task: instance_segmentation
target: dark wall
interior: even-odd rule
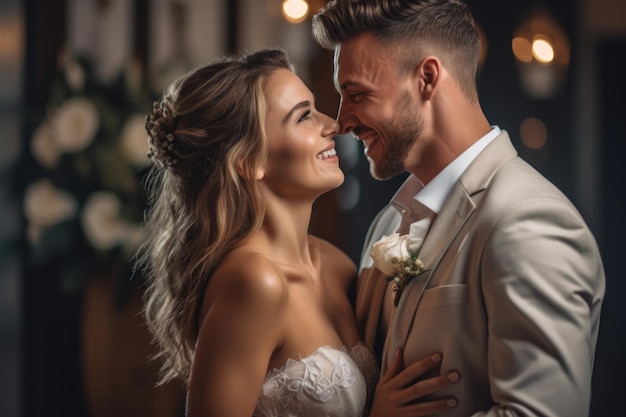
[[[77,296],[64,297],[58,286],[58,270],[35,271],[30,265],[24,248],[22,287],[22,353],[22,415],[27,417],[43,415],[58,416],[62,415],[75,416],[86,415],[81,386],[79,363],[79,340],[78,335],[80,300]],[[43,0],[30,0],[25,2],[26,38],[24,101],[24,138],[30,137],[33,130],[33,123],[42,115],[44,102],[48,93],[51,76],[54,72],[58,54],[65,41],[66,4],[64,0],[47,1]],[[19,172],[15,177],[19,188],[24,188],[26,184],[18,184],[24,178]]]
[[[527,16],[530,11],[540,5],[552,15],[569,37],[572,57],[570,63],[575,63],[577,37],[578,1],[554,0],[541,2],[529,1],[504,2],[491,0],[476,1],[468,0],[467,2],[486,35],[488,48],[486,60],[478,75],[478,86],[481,103],[489,121],[507,130],[521,157],[525,159],[552,181],[571,198],[575,199],[575,188],[573,171],[574,129],[572,114],[575,95],[574,86],[574,67],[568,70],[561,90],[555,97],[547,99],[535,99],[528,96],[522,88],[511,46],[513,32]],[[519,129],[522,121],[528,117],[536,117],[544,121],[548,129],[548,137],[546,145],[538,150],[532,150],[521,143]]]
[[[597,41],[595,61],[598,69],[599,97],[599,138],[602,158],[601,167],[601,216],[603,227],[603,237],[599,242],[603,258],[607,280],[607,292],[603,308],[600,333],[595,368],[592,413],[592,417],[598,417],[612,415],[622,408],[622,399],[626,389],[626,382],[619,376],[626,374],[626,359],[623,354],[623,347],[626,340],[626,326],[624,302],[626,295],[626,284],[622,259],[626,246],[623,242],[626,231],[626,189],[624,182],[626,175],[624,160],[626,153],[626,126],[623,119],[626,114],[626,79],[623,74],[626,69],[626,40],[606,41]]]

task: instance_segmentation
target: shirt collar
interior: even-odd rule
[[[411,174],[394,195],[389,203],[401,213],[407,212],[413,205],[413,199],[427,207],[434,213],[439,213],[444,202],[452,188],[467,168],[489,143],[490,143],[502,132],[498,126],[493,126],[491,131],[478,140],[450,163],[428,184],[425,187],[420,179]]]

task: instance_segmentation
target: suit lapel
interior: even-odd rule
[[[414,278],[407,284],[389,328],[382,357],[382,373],[386,370],[388,362],[392,360],[393,355],[398,348],[404,347],[409,336],[420,301],[443,257],[452,244],[461,229],[476,209],[477,194],[485,190],[493,175],[502,164],[511,159],[516,157],[517,153],[511,143],[507,133],[504,131],[489,144],[468,167],[454,186],[446,200],[441,211],[437,216],[425,240],[419,255],[425,266],[425,272]]]
[[[457,183],[451,192],[444,207],[435,220],[425,240],[418,258],[424,263],[425,272],[413,278],[407,285],[402,295],[394,317],[391,323],[383,355],[383,373],[397,348],[404,346],[409,335],[421,298],[431,279],[433,272],[437,267],[447,249],[462,227],[475,209],[475,205],[463,187]]]

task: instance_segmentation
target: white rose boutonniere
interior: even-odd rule
[[[424,271],[424,265],[418,258],[419,253],[423,239],[406,235],[401,236],[397,233],[388,236],[384,236],[374,244],[370,254],[374,261],[374,266],[387,276],[387,280],[393,282],[393,291],[395,292],[394,305],[398,305],[399,299],[405,286],[409,280]]]

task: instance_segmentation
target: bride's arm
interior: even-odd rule
[[[254,411],[272,353],[278,344],[281,336],[281,321],[286,302],[286,288],[283,280],[268,263],[253,257],[241,262],[233,262],[218,269],[211,279],[206,291],[203,310],[188,389],[187,417],[219,416],[224,417],[251,417]]]

